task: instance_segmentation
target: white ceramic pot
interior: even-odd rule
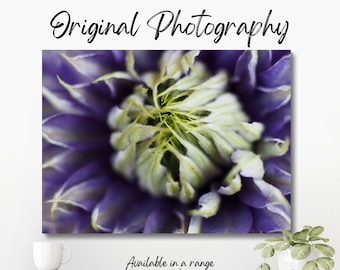
[[[308,257],[306,259],[300,260],[293,259],[290,254],[291,250],[292,249],[288,249],[286,250],[277,252],[277,256],[278,268],[280,270],[301,270],[304,265],[307,261],[313,260],[314,258],[312,254]]]

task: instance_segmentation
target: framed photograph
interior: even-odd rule
[[[45,49],[42,53],[42,101],[43,105],[42,126],[43,159],[42,174],[43,233],[117,233],[239,234],[280,232],[291,228],[291,138],[290,133],[291,111],[291,52],[287,50],[205,50],[201,51],[119,50],[58,51]]]

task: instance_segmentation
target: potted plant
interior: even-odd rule
[[[278,265],[280,270],[307,270],[330,269],[334,268],[334,260],[331,258],[334,256],[335,252],[334,248],[326,244],[330,240],[321,236],[325,229],[321,226],[311,227],[313,226],[304,226],[302,230],[292,233],[286,230],[282,232],[282,237],[274,237],[268,238],[254,247],[254,250],[262,250],[261,254],[264,260],[264,261],[256,270],[271,270],[270,266],[266,261],[267,259],[273,257],[276,253],[278,260]]]

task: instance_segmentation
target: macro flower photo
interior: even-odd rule
[[[291,228],[291,138],[290,133],[291,111],[291,52],[287,50],[209,50],[203,51],[113,50],[63,51],[43,50],[42,55],[42,160],[42,232],[51,234],[62,233],[102,233],[123,234],[127,233],[224,234],[239,234],[280,232]]]

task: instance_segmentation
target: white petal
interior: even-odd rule
[[[195,209],[190,211],[191,216],[192,215],[196,215],[201,216],[207,218],[214,216],[217,212],[218,211],[221,199],[218,193],[214,191],[205,194],[201,196],[198,202],[199,206],[199,209],[195,210]]]
[[[242,136],[247,140],[251,142],[258,140],[261,138],[261,135],[264,129],[264,127],[262,123],[254,122],[253,123],[241,122],[241,125],[239,130]]]
[[[118,151],[114,158],[113,165],[114,169],[118,172],[125,176],[128,179],[133,179],[135,170],[136,156],[136,145],[133,143],[123,151]]]
[[[127,111],[123,110],[118,107],[115,107],[109,112],[108,117],[108,123],[112,129],[121,129],[125,127],[131,120],[128,116],[127,113]]]
[[[155,148],[151,148],[144,151],[139,157],[137,163],[137,173],[140,185],[147,190],[153,194],[156,195],[162,194],[165,190],[166,179],[166,175],[167,169],[161,164],[161,160],[163,156],[163,152]]]
[[[257,149],[263,159],[264,158],[280,156],[284,155],[288,150],[290,142],[288,137],[286,140],[282,140],[277,138],[267,138],[260,142],[258,149]]]
[[[264,174],[264,170],[263,163],[259,155],[257,155],[252,152],[244,150],[238,150],[233,153],[231,158],[234,163],[237,163],[237,167],[241,168],[240,169],[240,175],[247,177],[258,178],[262,178]]]
[[[236,174],[236,176],[232,179],[230,184],[229,185],[225,187],[226,186],[221,186],[218,191],[221,194],[227,195],[229,196],[234,194],[240,191],[242,186],[241,179],[242,178],[238,175],[240,174]]]

